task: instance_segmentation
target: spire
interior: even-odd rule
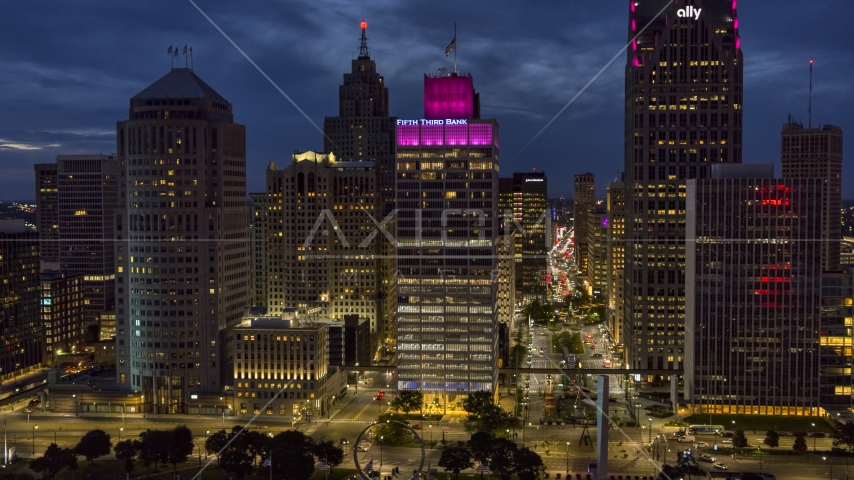
[[[360,23],[361,31],[361,38],[359,59],[369,59],[369,53],[367,43],[366,32],[367,24],[364,20]]]

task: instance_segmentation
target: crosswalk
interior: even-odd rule
[[[324,421],[328,423],[351,424],[369,424],[373,422],[372,420],[365,420],[345,419],[332,419]]]

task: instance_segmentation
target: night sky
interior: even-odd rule
[[[482,117],[495,117],[501,125],[501,172],[544,170],[548,174],[550,195],[572,196],[572,174],[590,171],[596,175],[598,197],[623,168],[624,54],[526,150],[521,149],[627,42],[627,0],[499,1],[329,1],[233,2],[198,0],[198,4],[321,128],[324,116],[337,116],[338,87],[358,51],[361,19],[367,20],[370,52],[390,91],[391,114],[405,119],[422,117],[423,74],[452,67],[453,58],[443,55],[457,21],[459,71],[471,73],[481,97]],[[247,126],[248,191],[263,191],[264,169],[271,160],[283,165],[294,150],[322,149],[322,136],[187,0],[133,2],[73,1],[3,2],[0,18],[0,200],[31,200],[35,198],[33,164],[54,161],[56,155],[115,152],[115,122],[127,118],[130,97],[169,72],[168,45],[193,45],[195,72],[234,105],[235,121]],[[789,113],[807,123],[809,58],[815,59],[813,125],[832,123],[846,130],[845,155],[854,155],[854,71],[851,3],[846,1],[740,0],[738,5],[745,62],[744,127],[744,162],[773,162],[779,166],[779,132]],[[847,167],[843,179],[843,198],[854,198],[854,168]]]

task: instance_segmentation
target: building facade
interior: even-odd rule
[[[627,35],[631,45],[627,53],[625,102],[625,179],[627,216],[625,290],[624,318],[629,367],[664,370],[681,369],[683,365],[685,334],[685,184],[687,180],[709,178],[711,165],[722,163],[741,163],[743,59],[736,4],[729,0],[696,0],[691,7],[662,0],[629,3]],[[649,381],[666,380],[667,375],[649,376],[635,380]],[[693,8],[691,17],[685,15],[685,8]],[[638,30],[649,24],[639,36]]]
[[[807,178],[812,179],[819,179],[825,182],[823,197],[824,219],[822,225],[822,267],[826,272],[837,271],[840,265],[840,249],[842,236],[841,227],[841,184],[843,153],[843,131],[838,126],[826,125],[816,128],[806,128],[801,124],[790,121],[782,127],[781,142],[781,154],[782,178],[787,179]]]
[[[39,235],[27,229],[24,220],[0,220],[0,298],[5,299],[0,304],[0,321],[2,321],[5,346],[0,352],[0,377],[4,381],[38,369],[42,366],[45,341],[40,312],[41,293],[39,273]]]
[[[685,391],[691,409],[696,413],[716,413],[775,415],[820,415],[821,355],[822,328],[821,307],[822,282],[820,240],[822,213],[820,202],[822,185],[819,180],[773,178],[773,166],[768,164],[765,174],[757,173],[755,164],[741,171],[720,169],[712,179],[688,180],[687,185],[687,246]]]
[[[854,342],[852,335],[852,327],[854,327],[854,268],[848,267],[835,272],[823,272],[822,279],[820,345],[820,405],[826,409],[845,410],[852,406],[852,370]]]
[[[498,268],[496,241],[500,226],[497,213],[498,191],[498,124],[493,120],[455,117],[429,109],[435,106],[434,100],[446,98],[436,93],[445,78],[451,91],[458,86],[454,75],[430,81],[431,97],[425,98],[425,112],[441,116],[443,120],[397,120],[397,214],[398,326],[398,390],[421,390],[439,397],[441,408],[458,402],[458,395],[480,390],[494,391],[497,379],[498,318],[497,285],[491,276]],[[475,115],[474,104],[466,104],[462,115]]]
[[[582,276],[586,276],[588,269],[588,224],[589,220],[588,216],[593,212],[596,200],[595,195],[595,182],[594,175],[590,172],[583,174],[575,175],[574,188],[574,205],[573,203],[574,217],[573,225],[574,233],[574,250],[576,267]]]
[[[608,318],[609,329],[612,333],[615,345],[624,353],[623,316],[624,292],[625,240],[626,216],[625,187],[623,182],[613,182],[608,184],[607,199],[607,217],[608,221],[606,242],[607,260],[607,280]]]
[[[84,349],[85,338],[84,311],[84,274],[66,274],[57,271],[40,273],[41,292],[40,305],[42,326],[44,330],[44,350],[42,357],[46,365],[55,366],[62,363],[62,355],[67,354],[82,353]]]
[[[275,198],[269,196],[265,193],[250,193],[251,211],[250,237],[252,261],[251,279],[252,307],[267,307],[269,291],[268,286],[269,273],[268,266],[270,260],[267,253],[268,233],[267,218],[272,209],[272,203],[268,203]],[[275,164],[271,163],[270,168],[275,168]]]
[[[607,257],[608,214],[604,209],[600,207],[588,215],[587,239],[588,251],[588,270],[587,280],[594,296],[606,293],[607,285],[607,274],[608,270]]]
[[[344,74],[343,84],[339,86],[339,111],[337,117],[326,117],[324,123],[324,150],[335,154],[339,161],[354,162],[368,161],[373,163],[376,169],[377,182],[375,196],[380,208],[369,213],[376,219],[377,228],[383,228],[389,233],[394,232],[395,184],[395,138],[396,118],[389,115],[389,93],[383,76],[378,73],[375,61],[371,59],[366,36],[367,23],[363,22],[359,57],[351,61],[351,72]],[[396,323],[394,269],[394,243],[383,233],[374,239],[378,251],[372,275],[376,282],[375,296],[379,302],[376,318],[372,319],[373,343],[378,346],[382,355],[390,355],[394,349],[394,330]]]
[[[328,328],[326,324],[307,325],[295,319],[287,320],[279,317],[247,317],[234,330],[236,353],[233,374],[235,389],[235,413],[239,415],[276,415],[285,417],[293,422],[309,422],[328,412],[332,403],[347,390],[346,375],[336,366],[329,366],[327,345],[328,339]]]
[[[59,207],[57,177],[57,164],[34,164],[36,181],[35,189],[36,193],[36,228],[39,233],[41,262],[59,262],[59,224],[58,211]]]
[[[499,211],[505,226],[515,240],[515,287],[517,300],[527,303],[537,299],[546,300],[546,283],[548,272],[548,253],[551,247],[552,232],[551,227],[551,213],[548,208],[547,179],[544,172],[515,172],[512,178],[500,178],[499,183]]]
[[[117,141],[120,176],[120,198],[125,199],[117,209],[116,259],[117,263],[117,373],[119,385],[144,397],[143,411],[159,413],[187,413],[192,395],[217,394],[233,379],[234,336],[229,333],[241,322],[250,300],[249,216],[246,203],[245,126],[234,123],[232,105],[189,69],[175,67],[169,73],[130,99],[129,119],[117,123]]]
[[[515,249],[515,239],[513,235],[501,234],[496,239],[496,251],[498,258],[498,264],[496,280],[498,289],[497,293],[498,305],[498,319],[499,323],[506,323],[512,330],[516,306],[516,287],[515,276],[516,272]]]

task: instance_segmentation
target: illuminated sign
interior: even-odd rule
[[[413,120],[400,120],[401,119],[397,120],[397,126],[429,125],[468,125],[467,119],[459,119],[431,120],[427,119]]]
[[[693,18],[698,21],[702,8],[696,8],[692,6],[685,6],[687,7],[677,10],[677,16],[681,18]]]
[[[543,182],[544,180],[545,179],[535,178],[529,178],[524,181],[529,182]]]

